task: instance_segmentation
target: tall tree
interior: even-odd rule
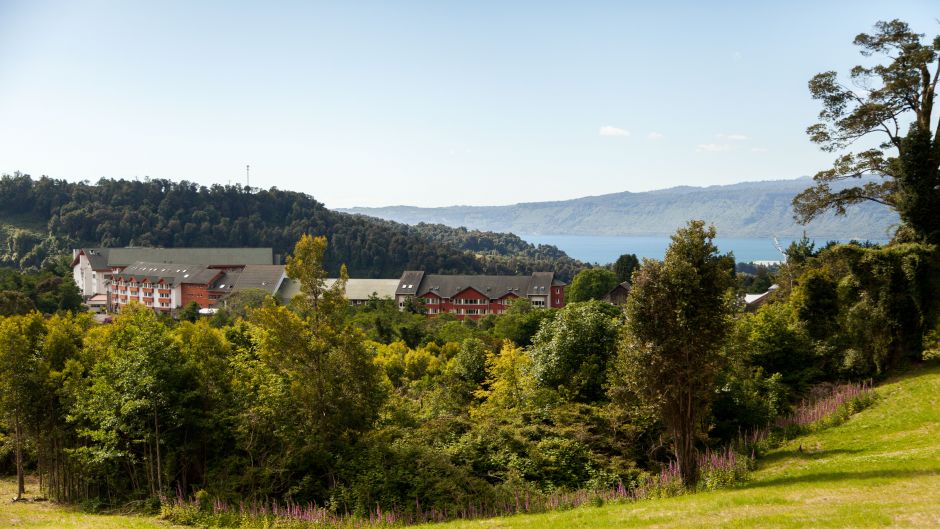
[[[275,377],[276,385],[288,389],[293,409],[276,411],[288,414],[291,420],[290,435],[283,440],[288,450],[316,461],[316,468],[308,467],[308,471],[324,476],[334,473],[331,461],[341,445],[347,445],[371,426],[384,399],[378,369],[369,350],[365,346],[363,332],[352,327],[346,319],[348,303],[344,295],[346,278],[345,267],[341,268],[340,278],[331,285],[327,284],[323,260],[327,243],[325,238],[305,235],[296,243],[293,255],[287,265],[287,274],[301,283],[301,293],[292,300],[290,308],[269,306],[253,311],[252,318],[257,323],[260,363],[257,368]],[[298,489],[298,494],[306,499],[316,492],[314,488]],[[308,481],[307,485],[314,487],[320,485]]]
[[[621,323],[619,308],[606,303],[592,302],[570,304],[559,311],[554,319],[541,326],[533,341],[530,351],[533,361],[533,373],[539,385],[560,391],[565,398],[579,402],[593,402],[603,398],[608,360],[614,355]]]
[[[627,332],[618,361],[616,383],[621,383],[644,404],[657,410],[669,433],[683,482],[688,487],[694,486],[698,478],[696,440],[703,431],[703,421],[708,416],[709,404],[715,391],[715,379],[726,363],[720,351],[729,331],[733,304],[733,258],[719,254],[713,241],[716,234],[714,227],[705,228],[703,221],[693,221],[674,235],[663,262],[646,260],[634,279],[634,284],[627,301]]]
[[[36,374],[38,365],[37,353],[44,329],[42,317],[36,312],[21,316],[0,317],[0,418],[13,432],[13,436],[17,481],[17,491],[14,501],[21,500],[25,492],[24,473],[24,450],[32,407],[40,397]]]
[[[640,267],[639,258],[634,254],[622,254],[615,262],[613,266],[613,270],[619,283],[630,282],[633,272]]]
[[[614,288],[618,283],[617,276],[609,270],[602,268],[595,268],[583,270],[576,275],[567,289],[566,297],[569,302],[574,302],[596,300],[600,300]]]
[[[874,34],[860,33],[854,41],[863,56],[883,55],[886,60],[881,64],[854,67],[849,74],[852,86],[843,83],[835,71],[819,73],[808,83],[812,97],[822,102],[823,108],[819,115],[820,122],[809,127],[807,131],[812,141],[828,152],[839,152],[875,140],[877,146],[840,155],[831,167],[816,174],[814,186],[797,195],[793,201],[797,219],[805,223],[830,210],[843,215],[849,206],[865,202],[875,202],[895,209],[916,238],[933,242],[940,240],[940,215],[935,214],[940,206],[940,128],[934,121],[933,107],[940,70],[937,60],[940,49],[940,35],[929,43],[922,42],[924,35],[912,32],[907,23],[897,20],[877,22]],[[843,185],[863,178],[867,179],[857,185]]]

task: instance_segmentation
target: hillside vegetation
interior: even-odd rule
[[[163,180],[132,181],[103,179],[95,184],[66,182],[45,177],[36,180],[22,174],[0,176],[0,266],[39,267],[47,257],[63,253],[78,245],[190,247],[218,246],[225,247],[268,246],[284,257],[303,233],[328,236],[331,245],[325,257],[327,268],[334,275],[344,263],[353,277],[398,277],[404,269],[421,269],[434,273],[475,273],[526,274],[535,271],[556,271],[562,279],[570,279],[583,265],[554,247],[530,245],[514,235],[452,229],[444,226],[430,226],[419,229],[393,222],[332,211],[307,194],[271,188],[267,190],[237,186],[200,186],[194,183]]]
[[[919,528],[940,526],[940,364],[909,372],[880,386],[876,403],[839,426],[793,440],[761,458],[750,482],[736,488],[636,503],[617,503],[562,512],[428,525],[432,529],[463,528],[494,528],[645,527],[674,528],[699,527],[914,527]],[[48,503],[12,503],[0,502],[0,526],[15,528],[164,528],[170,525],[146,516],[116,516],[87,514],[75,509]],[[9,498],[15,488],[12,478],[0,481],[0,497]],[[36,483],[30,483],[30,491],[36,493]]]
[[[582,527],[599,528],[654,527],[663,528],[716,527],[802,528],[809,527],[907,527],[920,528],[940,526],[940,366],[934,365],[928,368],[912,371],[877,388],[880,398],[874,406],[861,412],[842,425],[792,440],[759,460],[759,466],[751,481],[737,488],[662,499],[544,514],[452,523],[426,526],[436,528],[512,528],[545,529]]]
[[[409,224],[431,223],[524,234],[617,235],[667,236],[691,218],[701,219],[716,226],[722,237],[798,237],[805,231],[814,237],[840,239],[886,239],[898,220],[897,215],[887,208],[873,204],[856,207],[844,216],[824,215],[805,226],[794,221],[791,202],[796,195],[812,184],[807,178],[703,187],[686,186],[640,193],[624,192],[559,201],[526,203],[492,207],[462,206],[431,208],[396,206],[376,208],[357,208],[342,210]]]

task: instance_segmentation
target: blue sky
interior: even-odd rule
[[[751,180],[794,178],[823,169],[833,157],[810,144],[804,132],[819,110],[805,86],[812,74],[832,68],[844,72],[862,60],[850,41],[879,19],[902,18],[930,36],[940,33],[940,4],[934,1],[692,2],[123,2],[0,0],[0,173],[22,172],[71,180],[149,177],[210,183],[244,182],[245,164],[251,164],[251,185],[306,191],[330,207],[389,205],[507,204],[685,185],[709,185]]]

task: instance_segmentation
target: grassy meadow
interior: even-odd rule
[[[4,477],[0,482],[0,528],[5,529],[166,529],[177,527],[150,516],[110,514],[95,514],[85,513],[76,507],[64,506],[49,502],[10,502],[16,491],[16,482],[14,477]],[[34,480],[27,480],[27,498],[38,497],[38,482]]]
[[[879,386],[877,402],[839,426],[795,439],[761,458],[750,482],[737,488],[664,499],[581,508],[570,511],[428,525],[436,529],[465,528],[533,529],[654,527],[659,528],[716,527],[804,528],[809,527],[940,527],[940,364],[914,370]],[[44,502],[12,504],[7,498],[0,505],[0,528],[146,529],[171,527],[152,517],[125,515],[94,515]],[[8,477],[0,482],[0,497],[12,498],[14,481]],[[37,484],[30,482],[30,495],[35,493]]]

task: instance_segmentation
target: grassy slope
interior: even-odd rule
[[[913,372],[877,389],[882,398],[872,407],[860,413],[841,426],[795,440],[766,456],[748,484],[739,488],[667,499],[580,509],[564,512],[437,525],[434,529],[459,528],[565,528],[580,527],[603,528],[647,527],[666,528],[709,527],[854,527],[940,527],[940,366],[934,366]]]
[[[940,364],[910,373],[877,389],[882,398],[872,407],[853,417],[844,425],[796,440],[766,456],[750,482],[741,488],[667,499],[572,510],[564,512],[432,525],[433,529],[462,528],[529,528],[718,527],[917,527],[940,527]],[[5,500],[0,501],[0,527],[4,528],[145,529],[169,527],[165,524],[147,517],[90,515],[46,503],[12,504]],[[13,491],[12,479],[0,480],[0,498],[11,498]]]
[[[6,476],[0,482],[0,528],[7,529],[166,529],[177,527],[151,517],[131,515],[100,515],[84,513],[75,508],[62,506],[49,502],[39,502],[13,503],[8,500],[15,495],[15,480]],[[27,496],[31,498],[38,494],[38,483],[30,480],[27,484]]]

